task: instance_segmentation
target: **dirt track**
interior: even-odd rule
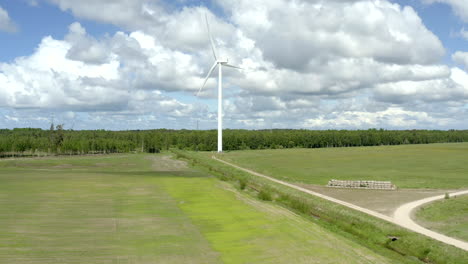
[[[298,186],[329,196],[342,201],[346,201],[353,204],[388,216],[393,217],[394,211],[399,207],[404,204],[417,200],[447,193],[450,193],[459,190],[433,189],[408,189],[386,190],[361,189],[339,188],[331,188],[321,185],[316,185],[297,183],[293,183]]]
[[[443,199],[444,195],[439,195],[407,203],[397,208],[392,217],[343,201],[293,184],[270,177],[245,168],[240,167],[236,165],[217,158],[214,155],[212,158],[233,167],[249,173],[289,187],[339,204],[381,219],[393,223],[410,230],[427,236],[447,244],[449,244],[468,251],[468,243],[424,228],[416,224],[410,217],[413,210],[419,206],[439,199]],[[453,193],[450,195],[457,195],[468,194],[468,190]]]
[[[428,198],[422,199],[405,204],[396,209],[393,216],[394,222],[395,223],[406,228],[433,238],[443,242],[449,244],[453,245],[468,251],[468,243],[451,237],[446,236],[442,234],[432,231],[421,226],[414,222],[411,218],[412,213],[414,209],[428,203],[438,200],[444,199],[445,195],[438,195]],[[468,194],[468,189],[463,191],[455,192],[449,195],[455,196],[464,195]]]

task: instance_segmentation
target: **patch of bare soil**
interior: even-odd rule
[[[67,169],[75,167],[76,166],[74,166],[71,164],[61,164],[59,165],[53,166],[50,168],[59,169]]]
[[[59,159],[72,158],[91,157],[110,158],[114,158],[118,157],[119,158],[127,157],[130,155],[127,155],[119,153],[112,153],[102,154],[98,153],[100,154],[85,154],[73,155],[65,154],[57,155],[53,154],[49,155],[29,156],[23,157],[10,157],[0,158],[0,161],[22,160],[30,160]]]
[[[76,169],[95,168],[101,168],[110,167],[114,165],[111,163],[106,163],[102,162],[100,163],[96,163],[93,165],[79,165],[65,164],[67,163],[56,165],[49,168],[58,169],[71,169],[75,168]],[[132,166],[136,164],[132,163],[121,163],[118,165],[125,166]]]
[[[341,200],[346,201],[355,205],[375,211],[388,216],[393,216],[394,211],[400,206],[406,203],[425,198],[446,193],[447,192],[451,192],[451,190],[431,189],[410,189],[388,190],[351,189],[329,188],[324,186],[304,184],[295,184],[315,192],[319,193]]]
[[[98,167],[107,167],[113,165],[109,163],[100,162],[102,163],[95,163],[95,166]]]
[[[138,195],[146,196],[152,194],[152,190],[148,188],[139,187],[137,188],[132,188],[128,193],[133,196],[140,196]]]
[[[152,160],[152,169],[155,171],[182,171],[187,170],[189,169],[187,163],[184,161],[172,159],[172,157],[167,155],[151,155],[153,156],[148,156],[145,158]]]

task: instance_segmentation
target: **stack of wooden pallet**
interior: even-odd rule
[[[328,182],[327,186],[329,187],[342,188],[348,188],[369,189],[391,190],[396,190],[396,186],[389,181],[373,181],[357,180],[351,181],[353,180],[335,180],[333,179]]]

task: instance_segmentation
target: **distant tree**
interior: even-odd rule
[[[53,145],[55,150],[58,151],[59,151],[64,139],[64,129],[63,131],[64,124],[60,124],[55,127],[55,131],[53,131]]]
[[[217,149],[217,130],[170,130],[164,129],[139,131],[71,130],[64,130],[64,124],[56,125],[52,124],[48,130],[26,128],[9,130],[10,129],[0,129],[0,153],[17,152],[57,152],[74,154],[127,152],[134,151],[154,152],[176,147],[181,149],[205,151],[213,151]],[[435,143],[448,142],[468,142],[468,130],[452,130],[448,131],[428,130],[385,130],[381,129],[359,130],[303,130],[281,129],[255,130],[240,130],[226,129],[223,134],[224,150],[276,148],[294,148],[301,147],[312,148],[350,146],[364,146]]]

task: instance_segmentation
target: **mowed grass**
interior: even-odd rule
[[[4,160],[0,160],[0,259],[2,263],[394,263],[399,261],[381,256],[355,242],[331,232],[278,206],[256,200],[207,174],[185,168],[178,163],[167,165],[170,161],[159,155],[115,155],[111,156]],[[158,171],[158,166],[164,168]]]
[[[439,201],[424,206],[417,211],[415,215],[417,222],[425,227],[447,235],[453,237],[459,238],[468,242],[468,195],[463,196],[453,197],[452,198]]]
[[[411,145],[366,147],[302,149],[262,150],[234,151],[223,154],[219,157],[225,160],[283,180],[300,183],[324,185],[331,179],[346,180],[374,180],[391,181],[400,188],[423,188],[446,189],[468,188],[468,143],[448,143],[446,144]]]
[[[0,204],[0,259],[5,263],[220,263],[219,254],[213,251],[206,239],[201,235],[198,229],[158,183],[159,177],[163,175],[149,171],[148,161],[142,156],[114,156],[110,157],[78,158],[0,161]]]

